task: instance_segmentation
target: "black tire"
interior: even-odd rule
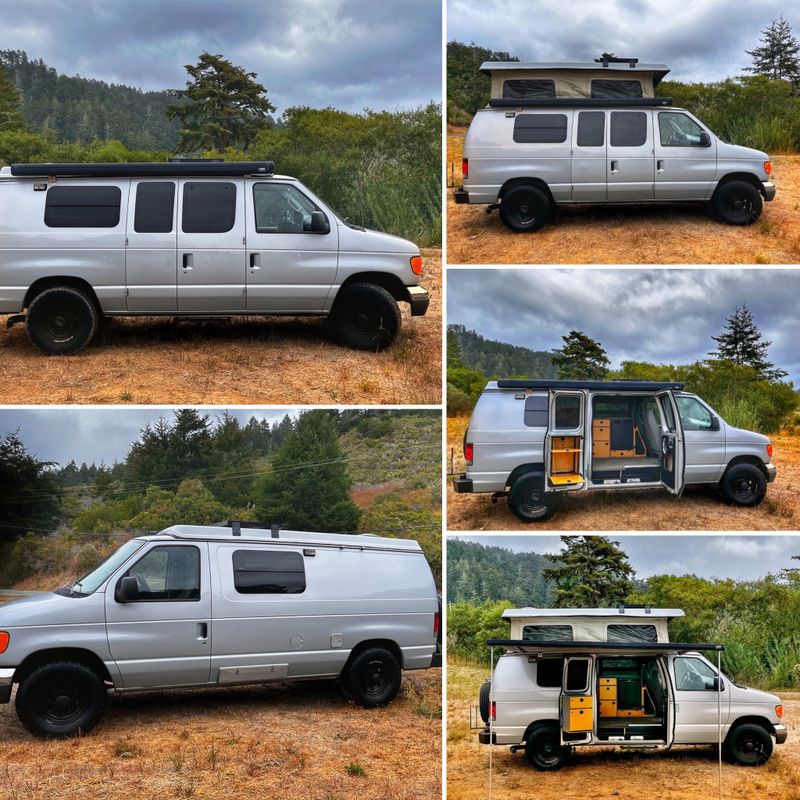
[[[93,670],[85,665],[73,662],[54,662],[36,668],[23,679],[17,691],[15,702],[17,716],[24,727],[34,736],[51,739],[68,738],[78,733],[87,734],[97,725],[105,710],[107,697],[106,687],[101,677]]]
[[[544,472],[529,472],[517,477],[512,486],[508,498],[508,505],[513,514],[524,522],[544,521],[553,516],[560,507],[563,500],[563,492],[544,492]]]
[[[488,723],[489,715],[489,705],[490,701],[491,681],[487,680],[480,686],[479,697],[479,707],[481,719],[484,723]]]
[[[554,771],[560,769],[569,758],[570,748],[561,745],[559,731],[557,727],[550,725],[537,728],[528,736],[525,746],[525,754],[528,761],[531,765],[542,771]]]
[[[727,736],[724,747],[726,755],[730,761],[745,766],[759,766],[766,763],[772,755],[773,747],[772,737],[767,729],[756,723],[741,723],[733,728]]]
[[[85,348],[95,336],[99,321],[99,315],[95,304],[85,292],[71,287],[53,287],[41,291],[29,304],[26,316],[26,328],[29,339],[41,352],[48,354],[74,354]]]
[[[392,343],[400,331],[402,318],[397,302],[387,290],[378,285],[366,283],[355,283],[341,289],[336,299],[331,315],[331,322],[339,338],[347,345],[359,350],[380,351]]]
[[[767,481],[762,471],[755,464],[743,463],[734,465],[727,470],[720,481],[720,490],[726,502],[738,506],[751,507],[759,504],[765,497],[767,486]]]
[[[384,648],[378,647],[370,647],[357,655],[346,668],[342,676],[342,681],[349,697],[360,706],[370,708],[386,705],[396,697],[401,685],[402,671],[394,655]]]
[[[727,224],[744,226],[754,223],[761,214],[763,206],[762,196],[757,188],[748,182],[739,180],[731,180],[718,187],[712,198],[712,206],[716,217]]]
[[[542,228],[551,216],[552,206],[550,198],[544,191],[535,186],[529,185],[519,185],[511,188],[502,197],[499,211],[501,219],[507,227],[516,232],[535,232]]]

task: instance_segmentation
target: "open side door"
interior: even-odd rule
[[[591,741],[595,725],[594,678],[594,657],[590,656],[565,657],[559,706],[560,712],[561,744],[566,745]]]
[[[583,488],[586,484],[584,450],[585,443],[586,397],[585,392],[556,390],[550,392],[550,400],[548,434],[545,439],[545,463],[548,491],[566,491]]]
[[[685,479],[685,447],[683,431],[676,402],[672,392],[668,390],[657,394],[662,420],[662,446],[660,466],[660,479],[662,486],[672,493],[678,495],[682,495]]]

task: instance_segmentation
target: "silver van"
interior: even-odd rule
[[[490,679],[481,686],[477,715],[471,714],[481,744],[510,746],[513,752],[523,750],[529,763],[541,770],[553,771],[564,765],[574,748],[586,746],[627,749],[669,749],[674,745],[716,745],[729,761],[746,766],[759,766],[770,760],[774,743],[783,744],[788,737],[779,696],[736,684],[719,669],[722,645],[671,643],[666,634],[667,619],[685,616],[682,610],[623,605],[616,609],[508,609],[502,617],[511,623],[510,638],[488,640],[490,648],[503,648]]]
[[[14,684],[19,721],[35,736],[58,738],[91,731],[105,710],[107,689],[118,693],[184,687],[214,687],[312,679],[339,679],[349,697],[365,708],[386,705],[398,694],[402,671],[441,666],[440,604],[431,570],[417,542],[373,536],[298,532],[235,522],[218,527],[176,526],[128,541],[93,571],[69,587],[0,605],[0,702],[9,702]]]
[[[687,484],[717,485],[725,501],[741,507],[758,505],[778,472],[771,462],[773,447],[767,436],[730,426],[698,396],[684,391],[684,383],[639,381],[569,381],[522,379],[490,381],[477,401],[463,440],[467,471],[453,481],[455,492],[491,492],[493,502],[505,495],[512,513],[525,522],[549,519],[556,511],[567,493],[607,489],[631,490],[661,487],[679,496]]]
[[[109,164],[17,164],[0,169],[0,314],[12,314],[7,326],[25,321],[31,342],[45,353],[76,353],[92,340],[102,318],[133,315],[204,318],[237,315],[327,315],[341,341],[354,348],[377,351],[393,342],[401,327],[398,302],[408,302],[412,317],[426,314],[430,295],[419,283],[422,265],[419,248],[410,241],[350,224],[295,178],[274,174],[274,163],[177,160],[165,163]]]
[[[670,68],[660,64],[639,64],[637,60],[606,58],[587,63],[484,62],[480,71],[493,76],[489,106],[476,112],[464,142],[462,168],[463,186],[455,192],[455,203],[484,204],[499,211],[502,221],[513,231],[537,231],[548,221],[556,205],[679,202],[707,202],[720,220],[733,225],[751,225],[761,214],[763,201],[771,201],[776,193],[769,156],[761,151],[724,142],[687,109],[672,107],[670,98],[656,98],[653,92]]]

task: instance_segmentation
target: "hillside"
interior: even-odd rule
[[[539,351],[498,341],[487,339],[462,325],[454,324],[448,326],[448,331],[455,336],[461,349],[462,358],[466,368],[478,370],[488,377],[500,377],[521,376],[535,378],[556,378],[556,372],[551,360],[552,354],[548,351]]]

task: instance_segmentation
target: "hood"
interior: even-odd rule
[[[744,146],[731,144],[723,141],[717,138],[717,154],[718,158],[725,158],[760,161],[767,161],[771,159],[768,154],[762,151]]]
[[[774,706],[782,703],[781,699],[777,695],[764,691],[744,686],[733,685],[733,687],[741,696],[736,700],[749,703],[762,703]]]
[[[726,434],[726,441],[728,444],[735,443],[743,444],[743,443],[767,446],[770,442],[770,438],[760,433],[732,427],[726,423],[727,427]]]
[[[43,593],[0,604],[0,630],[17,627],[44,625],[98,622],[98,614],[103,615],[103,594],[99,592],[87,597],[68,597],[50,592]]]
[[[340,224],[338,229],[339,233],[339,247],[341,251],[360,252],[372,252],[406,254],[410,256],[419,255],[419,248],[412,242],[406,239],[374,230],[353,229],[346,225]]]

